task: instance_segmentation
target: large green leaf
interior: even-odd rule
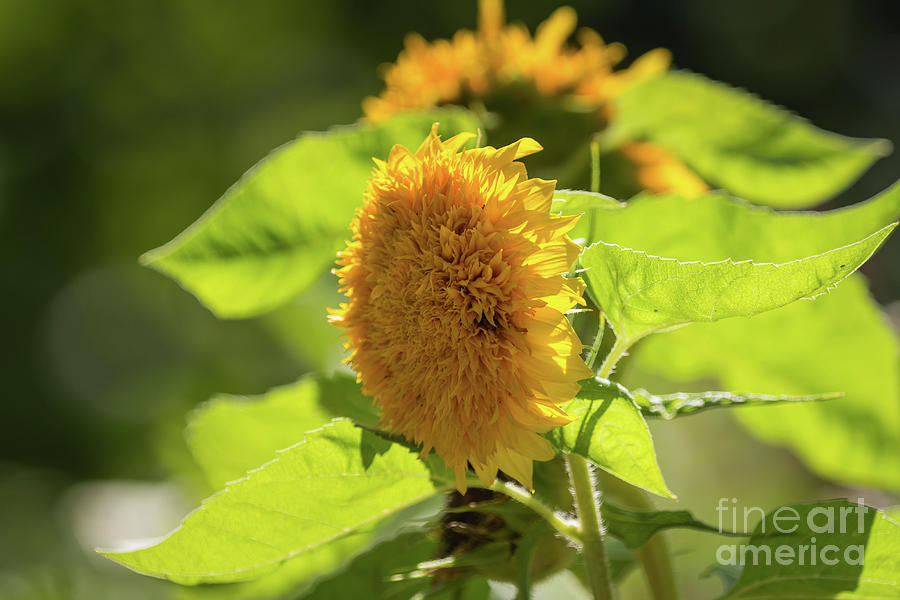
[[[710,183],[755,202],[783,208],[796,208],[810,206],[835,195],[849,185],[875,161],[890,152],[890,144],[883,140],[854,139],[823,131],[796,117],[745,92],[688,72],[671,72],[664,76],[649,79],[634,86],[619,99],[612,135],[618,138],[645,138],[672,151]]]
[[[836,290],[811,302],[801,302],[749,319],[734,319],[711,324],[700,324],[649,338],[639,347],[633,360],[639,367],[683,381],[717,376],[726,388],[798,396],[843,391],[846,397],[830,402],[796,403],[737,411],[737,416],[763,438],[792,446],[820,475],[847,482],[900,489],[900,371],[896,336],[858,275],[841,282]],[[779,212],[753,207],[719,194],[693,199],[670,196],[641,196],[613,212],[597,207],[596,232],[600,239],[677,259],[714,261],[729,258],[770,262],[791,261],[848,243],[896,219],[900,210],[900,187],[895,186],[868,202],[825,213]]]
[[[722,192],[714,192],[703,196],[688,198],[677,195],[661,195],[641,194],[626,203],[615,202],[604,196],[581,191],[560,191],[554,197],[552,212],[565,215],[584,214],[574,230],[573,237],[582,237],[588,244],[600,241],[643,250],[653,254],[687,260],[717,261],[730,258],[737,260],[751,259],[762,262],[787,262],[822,253],[837,247],[848,245],[897,220],[900,215],[900,184],[896,184],[868,201],[840,209],[824,212],[800,211],[777,211],[764,207],[756,207]],[[588,231],[588,223],[593,223],[593,232]]]
[[[335,572],[339,572],[356,556],[372,546],[376,540],[375,526],[369,526],[305,552],[294,558],[286,561],[273,571],[247,581],[234,583],[193,586],[178,588],[177,600],[243,600],[272,599],[290,597],[309,590],[320,580]]]
[[[737,580],[723,598],[766,600],[825,599],[883,600],[900,597],[900,526],[881,511],[841,500],[791,505],[769,513],[757,528],[747,544],[724,545],[717,550],[719,562],[727,564],[743,560],[744,565]]]
[[[480,126],[475,116],[458,108],[400,115],[385,123],[336,128],[326,133],[307,133],[276,150],[251,169],[196,222],[168,244],[144,254],[142,262],[170,276],[195,295],[218,316],[228,318],[250,317],[269,311],[290,300],[328,269],[345,239],[355,207],[359,206],[375,157],[385,158],[393,145],[401,144],[414,149],[424,140],[433,122],[440,122],[442,135],[475,130]]]
[[[418,547],[412,537],[421,536],[431,525],[444,504],[444,498],[438,495],[397,512],[385,520],[365,526],[348,535],[329,542],[286,561],[274,571],[248,581],[233,583],[181,587],[177,596],[180,600],[250,600],[284,598],[295,598],[308,593],[319,584],[341,576],[346,570],[355,571],[354,561],[372,552],[381,557],[379,548],[390,544],[393,540],[403,537]],[[403,568],[429,557],[427,554],[408,564],[404,561]],[[381,560],[374,557],[361,559],[362,564],[371,565],[371,560]],[[326,584],[325,589],[330,589],[330,585]]]
[[[846,396],[834,401],[777,405],[736,411],[736,416],[762,439],[792,447],[819,475],[842,482],[900,490],[900,377],[897,339],[859,276],[843,282],[834,292],[813,302],[800,303],[748,320],[734,320],[713,324],[702,324],[647,339],[635,355],[637,366],[684,382],[714,376],[725,386],[736,389],[757,389],[776,394],[802,395],[842,390]]]
[[[896,225],[889,225],[862,240],[818,255],[780,264],[727,260],[715,262],[682,262],[673,258],[663,258],[605,242],[596,242],[583,252],[581,262],[591,295],[619,337],[632,343],[650,333],[694,322],[710,322],[736,316],[751,316],[789,304],[800,299],[811,299],[826,292],[865,262],[885,240]]]
[[[565,411],[577,419],[568,425],[554,429],[546,436],[557,448],[584,456],[609,473],[631,484],[664,497],[675,497],[667,488],[658,466],[650,432],[640,412],[626,389],[604,380],[587,380],[575,398],[564,407]]]
[[[348,420],[337,420],[309,434],[300,443],[279,453],[277,458],[229,485],[188,516],[176,530],[154,545],[129,552],[105,552],[106,556],[140,573],[169,579],[182,584],[219,583],[249,580],[272,571],[283,561],[300,556],[445,490],[446,482],[436,482],[426,464],[405,448],[355,426]]]
[[[194,457],[214,488],[218,489],[228,482],[244,476],[246,472],[274,458],[278,450],[291,446],[304,438],[305,432],[322,426],[336,417],[348,417],[367,425],[374,425],[377,420],[377,412],[352,378],[339,375],[330,379],[304,378],[295,383],[272,389],[262,396],[248,397],[225,395],[215,396],[191,414],[186,434],[187,442]]]

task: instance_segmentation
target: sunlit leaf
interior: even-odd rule
[[[842,282],[834,291],[811,302],[801,302],[749,319],[733,319],[712,324],[699,324],[647,339],[635,349],[634,365],[682,381],[716,377],[728,389],[800,396],[844,391],[845,397],[829,402],[795,403],[736,411],[735,415],[762,438],[793,447],[820,475],[845,482],[900,489],[900,370],[896,335],[869,294],[861,277],[854,275]],[[595,223],[599,239],[683,260],[717,261],[727,258],[783,263],[849,243],[895,220],[900,212],[900,187],[894,186],[871,200],[848,208],[823,213],[779,212],[749,206],[720,194],[691,199],[676,196],[638,197],[619,210],[603,211]]]
[[[383,124],[367,124],[333,129],[326,133],[307,133],[274,151],[245,174],[201,218],[171,242],[144,255],[141,262],[174,278],[221,318],[251,317],[274,309],[297,295],[329,268],[347,236],[354,209],[360,205],[366,182],[373,168],[372,157],[385,158],[395,143],[417,149],[435,121],[440,122],[442,135],[478,130],[478,120],[465,110],[446,110],[400,115]]]
[[[332,572],[339,571],[356,555],[372,545],[374,534],[374,526],[367,526],[345,536],[304,552],[295,558],[287,560],[270,573],[266,573],[243,582],[182,587],[178,589],[177,600],[255,600],[259,598],[278,598],[301,593],[308,590],[321,578],[327,577]]]
[[[242,477],[250,470],[274,458],[278,450],[291,446],[304,438],[305,432],[318,428],[337,417],[347,417],[368,425],[375,425],[377,414],[369,399],[362,394],[358,384],[349,376],[337,376],[330,379],[306,377],[293,384],[275,388],[260,396],[247,397],[227,395],[215,396],[191,414],[186,434],[187,442],[196,461],[214,488],[218,489],[228,482]]]
[[[891,187],[869,200],[849,207],[825,212],[801,211],[777,211],[764,207],[756,207],[720,191],[697,197],[642,194],[625,203],[612,203],[584,192],[569,192],[578,199],[561,199],[553,203],[553,211],[567,215],[586,213],[579,223],[579,228],[592,219],[594,232],[587,242],[602,241],[682,260],[714,261],[728,259],[778,263],[791,261],[819,254],[857,241],[897,220],[900,215],[900,184]]]
[[[876,160],[890,152],[890,144],[884,140],[854,139],[821,130],[787,112],[738,89],[686,72],[671,72],[665,76],[648,79],[632,87],[618,100],[613,134],[618,137],[648,139],[674,153],[710,183],[749,200],[782,208],[807,207],[832,197],[850,184]]]
[[[743,567],[737,580],[722,599],[789,600],[800,598],[815,600],[838,599],[880,600],[900,597],[900,526],[881,511],[841,500],[784,506],[766,515],[746,544],[727,544],[717,550],[717,559],[722,565],[743,560]]]
[[[579,244],[586,245],[599,240],[596,234],[599,225],[595,226],[596,221],[603,218],[605,211],[623,208],[627,205],[602,194],[576,190],[559,190],[554,193],[551,212],[555,214],[570,215],[582,215],[575,227],[569,231],[569,236]]]
[[[245,478],[230,484],[188,516],[176,530],[154,545],[129,552],[105,552],[106,556],[142,574],[165,578],[182,584],[219,583],[249,580],[272,571],[283,561],[320,547],[447,489],[444,482],[436,482],[425,463],[407,450],[355,426],[348,420],[337,420],[309,434],[300,443],[279,453],[276,459],[249,473]]]
[[[747,320],[733,320],[692,326],[668,334],[651,337],[640,345],[634,358],[636,366],[681,381],[715,377],[727,388],[763,390],[775,394],[801,395],[843,390],[845,397],[827,402],[783,404],[735,411],[735,416],[762,439],[791,447],[818,474],[836,481],[900,490],[900,375],[897,339],[876,303],[871,299],[861,276],[845,280],[834,292],[813,302],[803,302]]]
[[[262,598],[303,597],[319,584],[340,576],[346,570],[354,570],[353,561],[370,552],[381,555],[379,548],[401,537],[406,537],[410,546],[421,547],[412,537],[420,538],[432,524],[444,502],[443,496],[435,496],[424,501],[398,511],[386,519],[363,527],[346,536],[333,540],[284,562],[272,572],[245,582],[181,587],[177,596],[178,600],[256,600]],[[399,565],[404,568],[429,556],[424,555],[410,563]],[[371,559],[362,559],[363,564],[371,564]]]
[[[826,292],[865,262],[891,233],[895,225],[890,225],[858,242],[814,256],[780,264],[727,260],[712,263],[688,262],[654,256],[643,252],[599,241],[585,250],[581,258],[590,293],[619,337],[632,342],[650,333],[694,322],[711,322],[731,317],[751,316],[789,304],[797,300],[813,298]]]
[[[557,448],[584,456],[609,473],[629,483],[664,497],[674,497],[667,487],[660,472],[649,430],[638,408],[625,389],[615,384],[600,380],[590,380],[583,383],[581,390],[573,401],[564,406],[565,412],[577,419],[568,425],[554,429],[546,436]]]

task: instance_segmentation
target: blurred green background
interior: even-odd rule
[[[289,308],[259,321],[220,322],[169,279],[137,266],[137,257],[185,228],[254,162],[298,133],[356,121],[361,99],[382,89],[375,68],[395,57],[410,30],[435,39],[475,25],[476,1],[428,4],[409,0],[312,2],[283,0],[254,3],[190,0],[120,3],[93,0],[0,0],[0,235],[3,287],[5,398],[0,439],[0,598],[168,598],[170,586],[144,579],[93,556],[90,548],[120,539],[164,534],[207,492],[194,476],[181,435],[186,412],[216,392],[254,394],[290,381],[311,368],[329,365],[300,334],[327,340],[337,336],[324,322],[299,321]],[[883,137],[900,143],[900,4],[841,0],[658,0],[642,2],[573,2],[582,24],[628,46],[632,57],[660,45],[672,49],[677,65],[750,90],[805,117],[824,129],[858,137]],[[897,502],[876,492],[840,489],[814,477],[789,453],[757,443],[724,412],[655,427],[663,471],[685,504],[712,521],[718,497],[738,497],[741,505],[772,506],[811,498],[862,494],[872,504]],[[695,533],[674,537],[682,587],[699,598],[714,596],[719,584],[695,577],[712,560],[716,541]],[[898,316],[900,243],[894,238],[865,269],[876,297]],[[900,175],[900,153],[879,162],[860,182],[828,206],[860,201],[889,186]],[[557,6],[555,1],[509,2],[509,17],[534,27]],[[310,293],[316,302],[334,297],[333,282],[324,281]],[[641,580],[632,576],[626,589],[641,598]]]

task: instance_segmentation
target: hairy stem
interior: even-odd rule
[[[605,358],[597,374],[598,377],[608,379],[612,373],[614,368],[617,363],[624,355],[630,346],[630,343],[617,337],[615,342],[609,353]]]
[[[637,552],[654,600],[675,600],[679,598],[669,551],[664,535],[660,532],[649,539]],[[655,509],[645,493],[638,489],[607,475],[604,479],[604,487],[615,488],[616,492],[635,508],[642,510],[651,511]],[[609,378],[615,366],[632,344],[618,337],[599,370],[597,375],[602,378]]]
[[[613,600],[612,587],[603,539],[603,529],[598,500],[594,492],[594,482],[587,459],[575,454],[567,454],[566,458],[570,479],[574,492],[576,508],[580,523],[582,550],[587,575],[594,600]]]
[[[641,547],[637,553],[654,600],[678,600],[679,596],[674,575],[674,571],[666,538],[664,532],[659,532],[654,535]],[[625,502],[630,507],[647,512],[655,510],[655,506],[644,491],[606,474],[602,474],[603,486]]]

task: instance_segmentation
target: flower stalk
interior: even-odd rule
[[[599,509],[599,498],[594,494],[595,484],[587,459],[571,453],[566,455],[566,461],[575,498],[575,503],[580,525],[580,531],[585,567],[593,596],[595,600],[612,600],[613,596],[611,579],[603,539],[603,527]]]

